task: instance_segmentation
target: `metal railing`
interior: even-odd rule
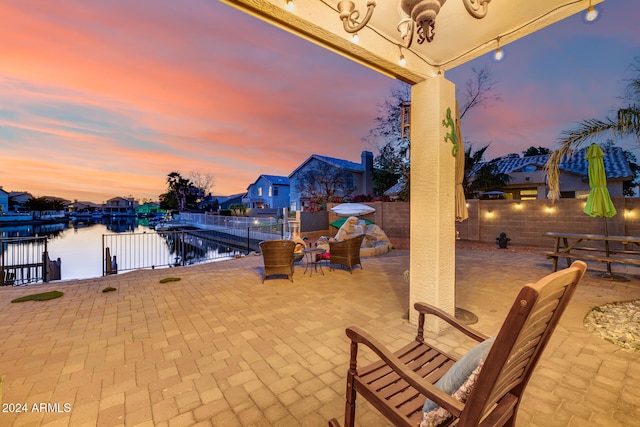
[[[102,236],[102,244],[103,276],[123,271],[181,266],[232,258],[259,250],[259,241],[283,238],[282,224],[274,224],[255,227],[220,229],[198,229],[161,231],[146,233],[130,233],[108,234]]]
[[[253,217],[231,216],[225,216],[209,213],[201,213],[181,212],[178,216],[180,221],[198,226],[211,227],[225,229],[245,229],[249,227],[271,226],[281,224],[281,221],[274,217]]]
[[[60,279],[60,259],[53,261],[49,260],[47,248],[48,237],[16,237],[14,238],[4,238],[0,239],[0,269],[2,276],[2,285],[23,285],[40,282],[46,282]]]
[[[232,258],[243,253],[242,245],[236,245],[218,241],[213,234],[203,230],[172,230],[163,232],[141,233],[125,233],[102,235],[103,275],[112,274],[122,271],[128,271],[140,269],[150,269],[188,265],[222,259]]]

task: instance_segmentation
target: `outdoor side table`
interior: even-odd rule
[[[304,274],[306,274],[308,269],[310,272],[310,277],[315,269],[317,273],[317,266],[320,265],[320,272],[324,275],[321,262],[315,258],[319,255],[326,253],[326,249],[320,248],[309,248],[301,250],[305,255],[306,259],[305,268]],[[313,267],[309,267],[312,263]]]

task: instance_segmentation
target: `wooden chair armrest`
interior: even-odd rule
[[[433,315],[448,323],[469,337],[479,342],[483,341],[490,337],[482,333],[461,323],[452,316],[440,309],[427,303],[418,302],[414,304],[414,308],[420,313]]]
[[[380,342],[364,330],[356,326],[351,326],[346,329],[346,334],[354,344],[362,344],[368,347],[374,352],[396,373],[422,394],[450,412],[455,416],[459,416],[464,408],[464,404],[456,400],[448,394],[439,389],[406,367],[406,365]]]

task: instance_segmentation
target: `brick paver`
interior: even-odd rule
[[[52,425],[59,426],[101,425],[222,426],[324,426],[330,417],[342,418],[349,347],[343,328],[354,323],[374,332],[382,342],[394,349],[416,329],[407,322],[408,286],[402,277],[409,264],[408,251],[393,251],[387,255],[363,259],[364,269],[328,271],[323,275],[303,275],[303,267],[297,266],[293,284],[287,279],[261,279],[262,261],[261,256],[173,269],[140,271],[102,278],[0,289],[0,374],[3,379],[3,409],[17,409],[16,404],[26,404],[27,412],[0,412],[0,426]],[[581,321],[592,307],[609,302],[640,298],[640,268],[614,265],[616,272],[630,277],[630,282],[610,282],[593,276],[592,271],[603,268],[593,262],[553,337],[527,389],[519,412],[518,426],[640,426],[640,353],[620,348],[585,331]],[[457,305],[479,316],[475,327],[486,334],[496,333],[519,287],[551,272],[550,262],[535,254],[508,251],[457,250]],[[455,353],[462,353],[471,344],[454,331],[446,331],[440,336],[427,336]],[[358,425],[379,426],[389,425],[360,398],[357,411]],[[44,302],[9,303],[15,297],[53,289],[64,291],[64,297]],[[161,284],[159,280],[170,275],[182,280]],[[118,288],[115,292],[101,293],[106,286]],[[375,360],[371,354],[362,352],[366,359]]]

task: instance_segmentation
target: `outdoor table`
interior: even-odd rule
[[[633,250],[634,245],[640,245],[640,237],[632,236],[616,236],[589,234],[583,234],[552,232],[545,232],[541,234],[556,239],[553,251],[543,253],[548,257],[553,259],[553,272],[557,271],[558,265],[558,258],[565,258],[568,266],[570,265],[572,259],[595,260],[607,263],[607,273],[611,276],[611,263],[616,262],[618,263],[640,265],[640,250]],[[615,248],[611,248],[612,243],[619,243],[624,249]],[[604,243],[604,247],[595,246],[593,243]]]
[[[316,260],[317,256],[325,253],[327,249],[319,248],[309,248],[301,250],[305,254],[306,260],[305,269],[304,273],[306,274],[308,268],[311,276],[314,270],[317,272],[317,266],[320,265],[320,272],[324,275],[322,267],[321,260]],[[310,264],[313,264],[313,268],[310,268]]]

